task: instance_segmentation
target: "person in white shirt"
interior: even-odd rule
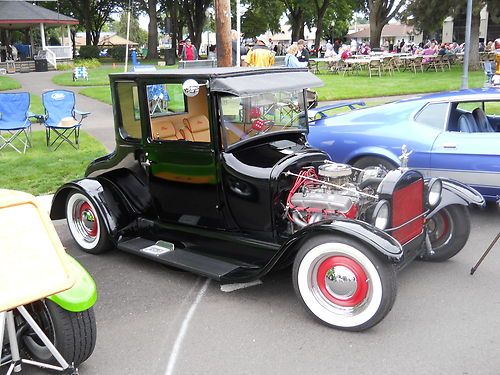
[[[356,54],[357,52],[357,41],[355,39],[351,39],[350,48],[350,50],[352,54]]]

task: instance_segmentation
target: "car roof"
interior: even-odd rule
[[[323,85],[323,81],[310,72],[306,69],[295,69],[283,67],[276,67],[274,68],[235,68],[181,69],[172,69],[119,73],[110,75],[111,82],[122,79],[131,80],[155,80],[159,79],[176,81],[181,81],[186,79],[205,80],[209,82],[210,91],[240,96],[244,96],[269,92],[300,90],[313,87],[318,87]]]
[[[136,72],[113,73],[109,75],[112,77],[132,79],[141,76],[169,77],[174,78],[201,77],[212,78],[220,78],[258,74],[262,74],[276,72],[304,72],[308,69],[300,68],[274,67],[266,68],[235,67],[209,67],[205,68],[170,69],[140,71]]]
[[[418,101],[431,102],[463,101],[472,101],[494,99],[500,99],[500,89],[491,87],[489,88],[484,88],[470,89],[458,90],[443,92],[422,95],[400,100],[398,102]]]

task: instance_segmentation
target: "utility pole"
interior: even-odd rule
[[[466,17],[466,23],[465,46],[463,66],[463,73],[461,89],[468,89],[468,75],[470,55],[471,35],[471,31],[472,9],[472,0],[467,0]],[[474,42],[477,43],[477,41]]]
[[[228,67],[232,66],[231,22],[230,0],[215,0],[216,29],[217,63],[218,67]]]

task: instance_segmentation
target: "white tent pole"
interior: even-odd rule
[[[40,31],[41,35],[42,49],[45,50],[46,48],[45,32],[44,28],[44,24],[42,23],[40,23]]]
[[[236,5],[237,29],[238,41],[237,39],[236,59],[236,65],[238,68],[241,64],[241,21],[240,4],[240,0],[237,0]]]
[[[125,63],[124,73],[125,72],[127,72],[128,68],[128,60],[129,42],[130,26],[131,6],[131,1],[133,0],[129,0],[128,12],[127,21],[127,25],[126,40],[127,38],[126,44]]]

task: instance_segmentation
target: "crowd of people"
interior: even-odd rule
[[[321,46],[308,46],[306,41],[302,39],[289,45],[285,45],[281,42],[275,43],[270,39],[259,37],[255,42],[248,40],[241,45],[241,65],[252,67],[266,67],[274,65],[276,56],[285,55],[284,65],[288,67],[307,67],[311,56],[329,59],[340,59],[344,60],[354,55],[369,55],[375,52],[388,53],[398,53],[418,55],[424,56],[424,61],[430,58],[425,56],[442,55],[455,56],[464,51],[464,44],[452,43],[440,43],[435,39],[420,43],[408,42],[402,39],[395,43],[391,43],[387,40],[377,49],[372,50],[368,44],[363,42],[359,43],[354,38],[347,42],[337,39],[332,43],[329,39]],[[198,52],[190,40],[186,39],[179,51],[179,55],[182,60],[198,60]],[[232,30],[232,63],[236,66],[238,36],[237,32]],[[490,40],[488,43],[480,42],[479,48],[480,52],[494,50],[494,43]],[[215,46],[210,46],[208,52],[209,58],[215,58]]]

